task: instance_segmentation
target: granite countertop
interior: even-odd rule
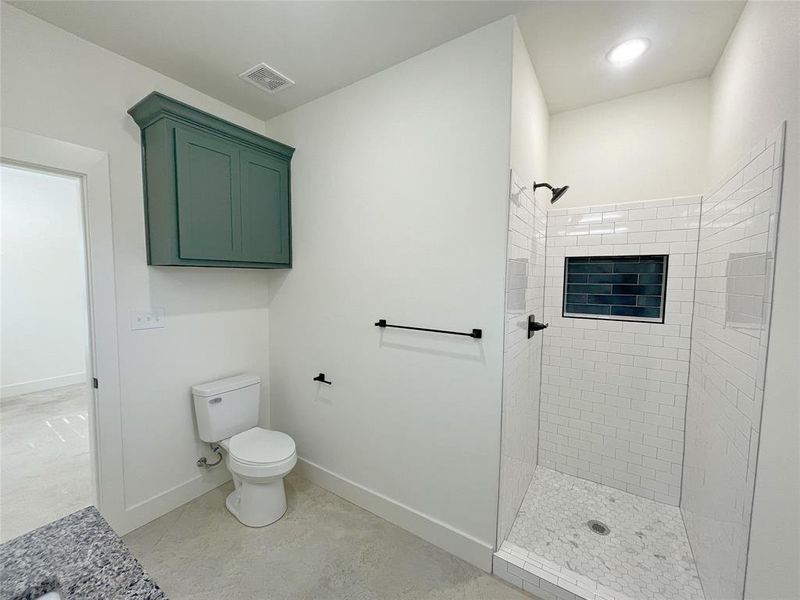
[[[12,540],[0,546],[0,600],[31,600],[51,591],[58,591],[63,600],[166,600],[166,596],[144,570],[95,507],[90,506]]]

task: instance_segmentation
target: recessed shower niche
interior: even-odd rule
[[[563,316],[568,317],[663,322],[665,293],[668,262],[668,255],[646,256],[565,257],[564,301]]]

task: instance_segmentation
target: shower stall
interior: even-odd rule
[[[512,174],[509,206],[500,487],[494,573],[541,598],[565,600],[730,600],[743,597],[768,342],[783,160],[783,125],[744,156],[718,186],[705,195],[576,208],[550,207],[550,197]],[[535,319],[550,326],[530,335],[528,323]],[[555,199],[567,190],[547,185]]]

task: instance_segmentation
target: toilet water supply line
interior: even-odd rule
[[[209,443],[209,446],[214,453],[218,455],[218,457],[216,461],[212,463],[209,463],[207,457],[202,457],[197,460],[196,466],[207,469],[213,468],[221,463],[223,459],[223,455],[221,449],[219,445],[213,443]]]

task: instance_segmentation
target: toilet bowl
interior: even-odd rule
[[[294,441],[286,434],[257,427],[247,430],[219,443],[227,455],[227,466],[232,475],[235,488],[226,499],[226,508],[243,524],[250,527],[260,527],[268,525],[280,519],[286,511],[286,499],[283,479],[297,463],[297,457]]]
[[[192,390],[198,431],[201,440],[220,446],[227,457],[226,463],[234,481],[235,489],[226,499],[226,507],[244,525],[252,527],[262,527],[275,522],[283,516],[287,507],[283,479],[297,463],[295,443],[287,434],[259,427],[260,378],[252,375],[240,375],[194,386]]]

